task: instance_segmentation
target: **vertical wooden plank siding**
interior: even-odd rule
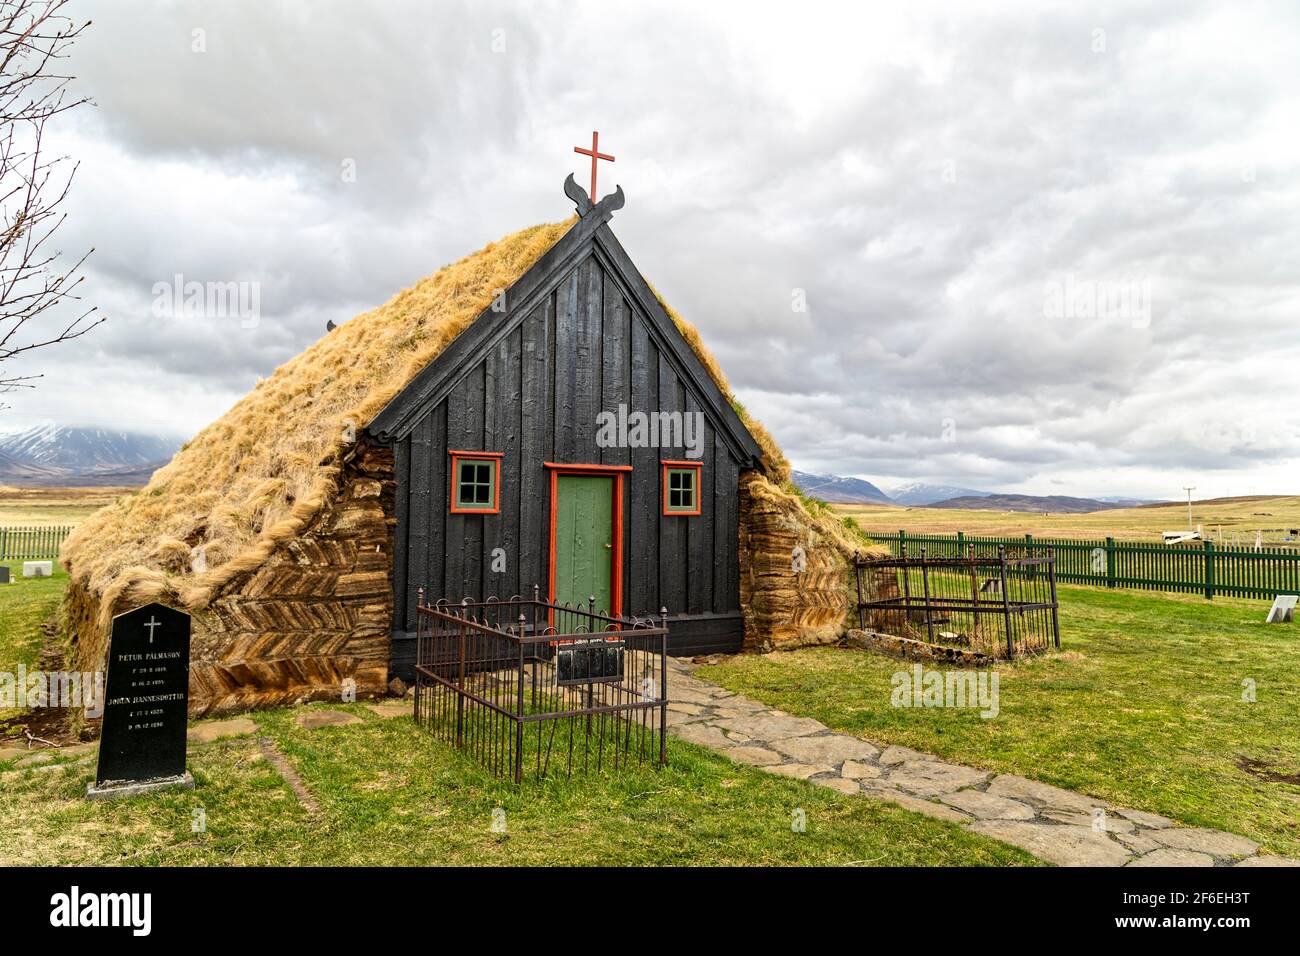
[[[628,447],[624,440],[606,448],[597,443],[598,414],[675,412],[687,415],[710,407],[677,370],[678,357],[665,354],[647,316],[595,257],[588,257],[557,282],[518,324],[468,360],[444,394],[425,411],[399,452],[400,540],[406,559],[394,587],[406,592],[395,628],[414,629],[414,590],[423,583],[433,599],[530,594],[534,584],[549,590],[550,487],[545,463],[628,465],[623,497],[623,610],[632,615],[655,614],[665,604],[674,616],[674,629],[688,635],[695,617],[700,635],[689,647],[738,649],[740,640],[738,544],[738,482],[741,463],[708,412],[705,416],[699,516],[663,516],[660,459],[685,459],[685,447]],[[499,514],[450,514],[449,450],[501,452],[501,509]],[[492,571],[494,549],[505,551],[506,571]]]

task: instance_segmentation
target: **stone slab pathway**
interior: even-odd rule
[[[1260,846],[1247,838],[1217,830],[1182,826],[1156,814],[1111,805],[1103,801],[1015,775],[994,773],[948,762],[932,755],[896,746],[879,746],[848,734],[834,732],[815,720],[791,715],[692,676],[693,666],[686,660],[670,659],[668,721],[670,732],[679,738],[717,750],[734,761],[834,789],[842,793],[889,801],[905,808],[1020,847],[1051,864],[1071,866],[1300,866],[1300,861],[1259,853]]]

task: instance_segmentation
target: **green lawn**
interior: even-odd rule
[[[56,611],[67,581],[67,573],[55,561],[53,577],[22,579],[22,561],[4,563],[11,569],[11,584],[0,586],[0,671],[14,671],[20,663],[31,668],[36,662],[43,638],[40,628]]]
[[[1000,666],[1000,714],[983,720],[975,710],[893,708],[890,675],[911,665],[863,651],[825,648],[730,658],[699,671],[700,676],[773,705],[872,740],[900,744],[997,771],[1012,772],[1190,823],[1242,833],[1287,856],[1300,855],[1300,785],[1261,778],[1257,773],[1300,777],[1300,624],[1264,625],[1267,604],[1062,586],[1062,651],[1041,659]],[[1243,701],[1243,681],[1254,681],[1256,701]],[[1247,761],[1259,761],[1254,774],[1241,767]]]
[[[499,781],[401,717],[381,719],[359,704],[341,707],[365,718],[364,723],[306,731],[294,724],[292,709],[256,713],[260,732],[276,741],[320,806],[320,818],[312,819],[250,736],[192,746],[188,762],[198,787],[115,802],[88,802],[81,797],[93,773],[93,761],[72,762],[55,769],[0,770],[0,865],[58,864],[205,865],[372,865],[425,864],[478,865],[1024,865],[1036,862],[1022,851],[896,807],[757,771],[680,741],[670,741],[670,767],[615,777],[591,777],[519,787]],[[806,833],[791,832],[792,813],[799,808],[807,815]],[[492,833],[493,809],[506,810],[506,833]],[[194,833],[190,827],[199,807],[205,812],[206,832]]]
[[[365,723],[307,731],[296,726],[291,708],[254,714],[259,727],[291,761],[321,809],[312,819],[251,736],[190,746],[189,765],[198,787],[115,802],[87,802],[83,794],[94,773],[94,758],[58,759],[54,767],[15,769],[16,756],[0,762],[0,864],[236,864],[263,865],[344,864],[618,864],[1025,865],[1037,862],[1020,850],[895,807],[733,765],[723,757],[675,740],[669,744],[670,767],[615,777],[592,777],[518,787],[498,781],[403,718],[382,719],[360,704],[341,707],[365,718]],[[67,577],[60,569],[52,579],[31,579],[0,589],[0,672],[35,665],[41,641],[40,626],[54,614]],[[507,833],[491,832],[492,811],[506,809]],[[790,824],[796,808],[806,812],[807,832],[793,833]],[[205,833],[190,830],[197,807],[207,815]]]

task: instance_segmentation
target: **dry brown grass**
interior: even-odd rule
[[[96,511],[123,495],[135,491],[135,487],[22,487],[0,486],[0,527],[75,525]]]
[[[508,288],[570,229],[572,220],[524,229],[442,269],[376,309],[349,320],[274,372],[223,416],[198,434],[140,492],[125,496],[86,519],[65,544],[61,556],[71,575],[73,587],[96,595],[103,629],[117,608],[157,600],[196,610],[206,607],[226,583],[261,566],[281,544],[297,535],[336,494],[347,427],[362,428],[490,304],[497,289]],[[666,310],[724,393],[731,396],[725,377],[694,328],[665,304]],[[730,399],[765,451],[770,476],[781,482],[788,476],[788,465],[769,434]],[[195,571],[194,560],[201,550],[203,564]]]
[[[877,531],[895,531],[900,528],[912,533],[953,533],[960,530],[968,534],[1003,536],[1030,534],[1042,537],[1097,538],[1108,536],[1128,540],[1160,541],[1163,530],[1178,530],[1188,527],[1187,502],[1175,503],[1075,514],[887,506],[883,505],[834,505],[835,511],[855,518],[864,528]],[[1192,524],[1201,526],[1204,534],[1226,544],[1252,545],[1257,531],[1262,532],[1265,544],[1278,543],[1291,528],[1300,528],[1300,496],[1253,496],[1192,502]]]
[[[205,607],[224,583],[261,565],[281,543],[295,536],[335,494],[347,427],[361,428],[490,304],[496,289],[507,288],[568,230],[573,221],[524,229],[427,277],[380,307],[348,321],[272,373],[222,417],[199,433],[139,493],[125,497],[88,518],[64,545],[62,556],[75,584],[99,596],[105,618],[117,604],[170,599],[191,610]],[[207,570],[193,572],[190,559],[201,546]]]

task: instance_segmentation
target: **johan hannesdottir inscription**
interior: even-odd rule
[[[96,784],[88,788],[88,796],[126,795],[169,786],[193,786],[193,781],[185,768],[191,620],[189,615],[155,603],[113,618]]]

